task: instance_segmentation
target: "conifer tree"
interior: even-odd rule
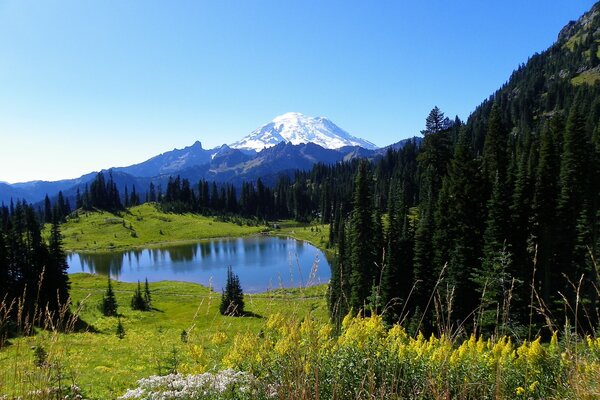
[[[111,280],[109,275],[108,280],[107,289],[102,299],[101,309],[104,316],[118,316],[118,306],[114,292],[112,286]]]
[[[52,221],[48,246],[48,257],[45,270],[45,293],[48,309],[52,311],[58,311],[64,305],[70,301],[69,296],[70,283],[67,272],[68,266],[66,259],[66,255],[63,249],[62,240],[60,229],[59,220],[55,214]]]
[[[556,235],[558,227],[556,222],[557,202],[559,192],[558,179],[560,167],[560,163],[558,143],[564,132],[564,122],[560,114],[555,114],[541,131],[540,140],[539,160],[537,167],[531,219],[532,230],[531,243],[537,250],[537,268],[539,272],[536,280],[541,282],[541,295],[545,304],[551,304],[552,289],[553,282],[562,279],[558,275],[556,255]]]
[[[138,281],[137,289],[134,292],[134,294],[131,301],[131,307],[133,310],[144,311],[149,311],[150,309],[149,305],[145,302],[143,291],[142,293],[140,281]]]
[[[120,318],[119,317],[116,331],[116,335],[119,339],[123,339],[125,336],[125,330],[123,326]]]
[[[400,193],[395,186],[391,184],[388,209],[389,221],[388,226],[387,245],[381,283],[381,295],[385,310],[385,318],[389,323],[398,322],[402,309],[408,310],[407,301],[412,285],[413,270],[412,266],[413,258],[412,250],[413,246],[410,236],[408,221],[407,210],[405,206],[404,193]]]
[[[148,309],[151,309],[152,307],[151,293],[149,287],[148,280],[146,277],[145,281],[144,294],[144,300]]]
[[[439,259],[447,265],[448,288],[452,291],[454,303],[452,307],[453,311],[453,317],[461,321],[470,316],[475,309],[477,304],[475,287],[470,279],[471,273],[479,267],[481,255],[483,230],[481,210],[483,209],[483,200],[481,196],[482,181],[478,161],[474,159],[466,142],[466,138],[462,136],[457,145],[454,156],[448,169],[448,174],[444,180],[437,212],[438,219],[433,247],[445,246],[448,252]],[[444,219],[439,218],[443,213]],[[451,208],[445,205],[452,204]]]
[[[50,200],[47,194],[46,195],[44,199],[44,222],[49,224],[52,220],[52,209]]]
[[[355,182],[355,188],[353,202],[353,208],[350,221],[349,239],[350,285],[350,306],[356,310],[362,309],[365,301],[371,293],[371,288],[377,276],[377,251],[373,240],[376,236],[374,231],[372,210],[373,204],[367,169],[367,162],[362,160],[359,164]]]
[[[227,277],[225,289],[222,292],[220,307],[220,312],[222,315],[233,316],[244,316],[244,306],[243,293],[238,276],[232,272],[231,266],[229,266],[227,272]]]
[[[562,294],[570,304],[575,304],[576,294],[568,281],[577,282],[583,272],[586,282],[594,277],[594,271],[584,271],[583,266],[578,264],[582,259],[576,255],[577,238],[579,234],[582,239],[585,234],[586,217],[585,213],[587,188],[590,168],[589,163],[589,143],[585,131],[585,120],[580,100],[576,98],[568,117],[563,142],[560,171],[560,190],[557,207],[558,220],[559,226],[557,232],[557,253],[559,284],[554,287],[553,292]],[[560,306],[557,300],[556,305],[556,312]]]
[[[506,168],[508,164],[507,149],[508,134],[502,122],[500,108],[496,103],[492,108],[488,121],[487,132],[485,139],[483,153],[483,168],[489,187],[493,185],[495,180],[499,179],[503,185],[506,178]]]
[[[330,317],[336,329],[340,328],[342,320],[350,310],[349,300],[350,296],[349,275],[349,263],[347,255],[346,242],[346,230],[344,218],[341,217],[342,212],[340,209],[339,214],[340,216],[337,221],[337,256],[332,266],[331,277],[330,283],[328,289],[328,302]]]

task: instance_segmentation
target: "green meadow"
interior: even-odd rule
[[[122,250],[145,247],[155,246],[166,243],[181,242],[189,242],[218,237],[236,237],[254,234],[264,231],[267,227],[258,225],[250,226],[245,220],[235,219],[230,222],[220,221],[214,217],[209,217],[196,214],[182,214],[164,213],[155,204],[147,203],[116,214],[104,211],[85,212],[81,210],[71,217],[61,228],[64,239],[64,248],[70,251],[92,252],[97,251]]]
[[[74,307],[78,307],[81,319],[90,326],[87,331],[64,334],[42,331],[33,336],[15,339],[0,352],[0,393],[17,396],[22,396],[34,389],[75,383],[80,387],[86,399],[111,399],[123,394],[126,389],[135,387],[138,379],[149,376],[163,374],[175,369],[182,373],[200,373],[218,368],[221,359],[235,336],[240,333],[259,334],[267,318],[275,313],[302,318],[309,315],[320,321],[327,321],[327,307],[324,295],[326,290],[325,285],[303,289],[285,289],[259,294],[245,296],[247,317],[226,317],[219,314],[220,294],[197,284],[167,281],[150,284],[153,311],[131,311],[130,301],[137,284],[112,281],[119,306],[118,311],[126,334],[121,340],[117,337],[116,330],[119,318],[103,316],[98,308],[107,284],[105,277],[86,274],[72,274],[71,279],[71,293]],[[39,346],[47,353],[47,363],[42,367],[36,366],[35,350]]]

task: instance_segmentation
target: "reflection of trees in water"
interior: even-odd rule
[[[83,271],[86,270],[89,272],[112,277],[118,279],[121,274],[123,266],[125,254],[120,252],[116,252],[114,253],[104,253],[90,254],[80,253],[79,256]]]
[[[223,275],[223,270],[231,264],[234,269],[238,269],[243,285],[247,285],[248,290],[259,291],[270,288],[296,286],[324,282],[330,276],[329,267],[331,260],[324,254],[313,248],[310,244],[288,238],[264,237],[251,237],[252,238],[220,239],[200,242],[192,245],[183,245],[136,250],[125,252],[82,254],[73,254],[69,256],[70,272],[75,272],[81,268],[81,272],[89,272],[131,281],[142,280],[147,277],[150,281],[159,279],[168,279],[187,280],[207,284],[212,276],[214,288],[219,288],[219,280]],[[315,263],[315,253],[319,253],[320,262]]]
[[[197,252],[197,246],[184,245],[180,246],[175,246],[167,248],[166,250],[168,253],[171,260],[175,262],[180,262],[193,261],[196,256]]]

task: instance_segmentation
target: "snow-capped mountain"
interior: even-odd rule
[[[328,119],[323,117],[311,117],[295,112],[290,112],[275,118],[269,123],[258,128],[248,135],[240,140],[230,145],[230,147],[245,150],[261,151],[262,149],[271,147],[283,142],[295,144],[308,143],[313,143],[328,149],[335,149],[347,146],[359,146],[369,149],[375,149],[378,147],[369,141],[352,136]]]

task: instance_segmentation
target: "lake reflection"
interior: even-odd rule
[[[324,254],[317,248],[307,243],[290,238],[270,237],[248,237],[233,239],[217,239],[198,243],[132,251],[88,254],[84,253],[72,253],[68,255],[69,273],[84,272],[100,274],[119,280],[129,282],[143,281],[147,278],[150,282],[165,280],[172,280],[193,282],[212,287],[218,291],[224,286],[226,278],[226,268],[230,265],[238,276],[245,292],[252,293],[280,287],[296,287],[329,282],[330,266]]]

